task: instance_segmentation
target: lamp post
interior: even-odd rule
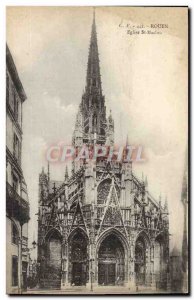
[[[18,237],[18,294],[22,294],[22,229],[21,231],[21,237]]]
[[[91,291],[93,291],[93,263],[94,259],[92,257],[90,260],[91,267],[90,265],[91,271],[90,270],[91,283]]]

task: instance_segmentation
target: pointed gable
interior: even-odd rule
[[[114,177],[112,177],[112,181],[111,186],[107,200],[106,204],[106,208],[104,214],[104,216],[102,220],[101,226],[105,225],[106,226],[117,226],[124,225],[121,212],[118,198],[117,191],[115,186]]]
[[[80,204],[79,200],[77,203],[77,204],[74,214],[71,228],[75,226],[76,227],[84,227],[82,228],[86,229],[84,218],[82,210]]]
[[[46,233],[51,229],[49,228],[55,228],[59,230],[60,232],[61,230],[60,219],[58,214],[57,211],[57,207],[55,203],[53,203],[51,208],[50,209],[50,215],[49,213],[46,219],[47,226]]]

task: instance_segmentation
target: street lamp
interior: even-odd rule
[[[90,259],[91,267],[90,265],[91,269],[90,275],[91,277],[91,291],[93,291],[93,269],[92,271],[93,267],[93,263],[91,263],[95,260],[92,258]]]
[[[33,249],[35,249],[37,245],[36,241],[34,240],[32,243]]]

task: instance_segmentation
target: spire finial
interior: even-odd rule
[[[66,165],[65,172],[65,181],[67,181],[69,177],[68,172],[68,167]]]
[[[165,201],[164,208],[167,213],[168,211],[168,201],[167,196],[166,194]]]
[[[148,187],[148,179],[146,174],[145,181],[145,186]]]
[[[54,196],[56,193],[56,186],[54,181],[53,186],[52,190],[53,189]]]
[[[129,146],[128,135],[127,133],[126,142],[126,147],[128,147]]]
[[[161,193],[160,191],[159,200],[159,207],[161,207],[161,203],[162,199]]]
[[[48,163],[48,172],[47,173],[48,181],[50,181],[50,169],[49,160]]]

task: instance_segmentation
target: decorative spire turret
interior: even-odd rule
[[[161,205],[162,199],[161,193],[160,192],[159,199],[159,203],[158,201],[159,205],[160,210],[161,209]]]
[[[48,161],[48,169],[47,173],[48,183],[50,180],[50,166]]]
[[[68,172],[68,167],[66,165],[65,172],[65,182],[67,182],[69,177]]]
[[[110,109],[110,112],[107,123],[107,137],[106,144],[110,146],[114,144],[114,121],[112,117],[112,112]]]
[[[164,210],[167,214],[168,212],[168,203],[167,196],[165,197]]]
[[[129,142],[128,135],[127,133],[126,142],[126,149],[129,145]]]
[[[142,182],[144,185],[144,173],[142,171]]]
[[[146,175],[145,180],[145,186],[147,190],[148,187],[148,179]]]

